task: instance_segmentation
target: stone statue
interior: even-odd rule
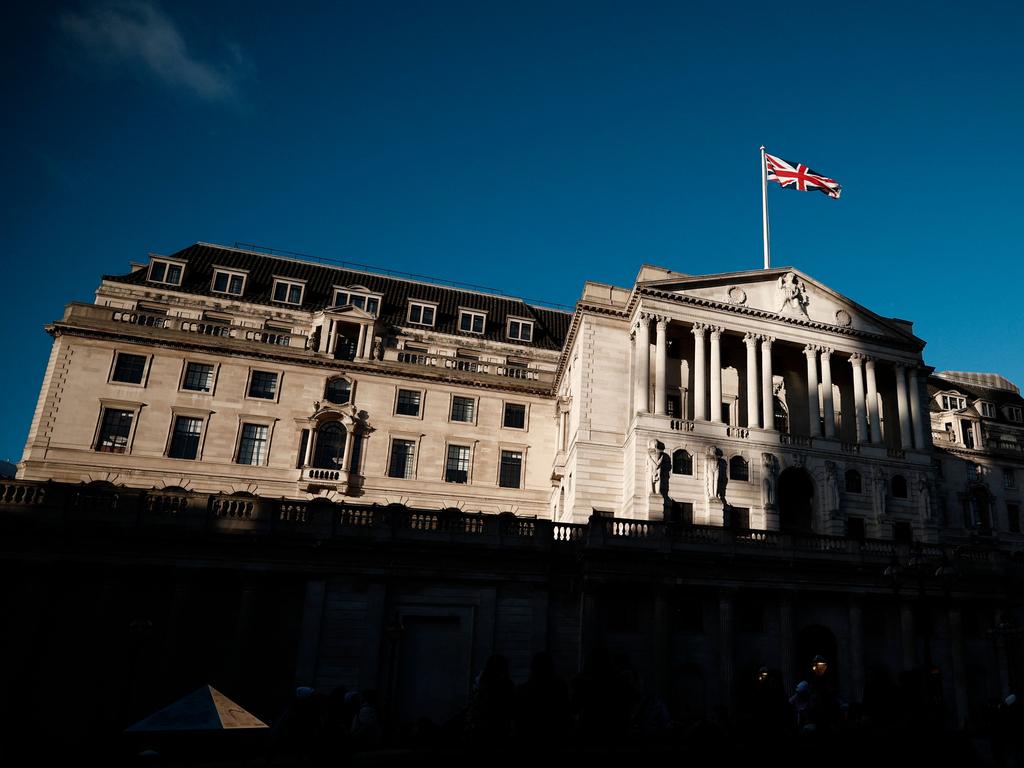
[[[775,500],[777,476],[777,465],[774,455],[770,453],[762,453],[762,500],[764,508],[773,508],[776,502]]]
[[[830,461],[825,461],[825,495],[826,511],[830,513],[835,513],[839,511],[840,505],[840,495],[838,485],[836,462]]]
[[[665,452],[663,443],[652,439],[649,443],[648,456],[648,464],[650,484],[650,491],[652,495],[667,496],[668,490],[668,480],[670,459]]]
[[[720,450],[710,445],[706,450],[705,465],[706,491],[708,499],[723,499],[724,494],[721,481],[720,458]]]
[[[927,521],[931,521],[933,516],[933,512],[931,494],[931,489],[926,474],[920,473],[918,481],[919,507],[920,507],[922,520]]]
[[[372,348],[372,359],[377,360],[383,360],[383,343],[380,337],[374,337],[374,340]]]
[[[873,495],[874,509],[876,520],[881,520],[886,514],[886,506],[888,494],[888,483],[885,472],[877,466],[873,468]]]
[[[806,288],[795,273],[789,272],[779,278],[778,286],[783,298],[782,303],[778,311],[781,315],[788,307],[792,313],[808,317],[807,309],[808,299]]]

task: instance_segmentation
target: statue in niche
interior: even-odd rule
[[[656,440],[650,440],[648,454],[648,464],[650,484],[650,491],[652,495],[667,497],[668,493],[669,476],[671,469],[671,461],[664,449],[664,444]]]
[[[838,513],[840,506],[840,495],[839,491],[836,464],[832,461],[825,461],[825,493],[826,511],[830,513]]]
[[[724,501],[725,491],[721,469],[721,451],[715,447],[708,446],[705,457],[705,468],[706,492],[709,499],[719,499]]]
[[[778,286],[783,298],[782,303],[778,311],[780,315],[788,308],[791,313],[808,317],[807,306],[809,302],[805,285],[795,273],[788,272],[778,279]]]
[[[931,495],[931,490],[926,473],[920,473],[918,481],[918,486],[919,504],[922,520],[927,521],[932,521],[933,511]]]
[[[880,520],[884,518],[886,514],[886,506],[888,494],[888,480],[883,470],[877,466],[873,468],[873,495],[874,509],[876,520]]]
[[[762,453],[762,500],[764,508],[774,508],[776,501],[777,465],[774,455],[770,453]]]

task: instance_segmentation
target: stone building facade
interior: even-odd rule
[[[1021,574],[1017,484],[1021,479],[1020,395],[1010,382],[986,374],[933,374],[910,322],[878,315],[792,268],[693,277],[645,265],[630,288],[587,282],[572,314],[459,287],[200,243],[102,280],[93,304],[71,304],[52,326],[53,348],[17,479],[0,485],[1,568],[21,588],[6,607],[22,630],[4,638],[5,650],[31,659],[12,675],[82,673],[76,653],[102,647],[127,625],[142,639],[131,664],[111,658],[130,693],[108,706],[111,722],[171,695],[178,683],[219,680],[269,707],[289,684],[376,688],[394,723],[457,714],[490,652],[505,654],[518,681],[526,677],[531,653],[549,651],[566,677],[596,648],[613,649],[660,693],[680,721],[723,707],[734,712],[755,669],[769,665],[791,689],[816,653],[827,656],[841,696],[858,703],[873,679],[901,677],[917,694],[939,700],[949,725],[967,725],[1016,683]],[[47,667],[66,616],[90,630],[61,666]]]

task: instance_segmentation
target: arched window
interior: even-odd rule
[[[730,479],[736,481],[749,481],[749,466],[747,461],[742,456],[738,455],[731,458],[729,465]]]
[[[672,474],[693,475],[693,462],[691,454],[683,449],[677,449],[672,456]]]
[[[858,470],[851,469],[846,471],[845,476],[845,490],[850,493],[862,493],[862,477]]]
[[[789,433],[789,425],[788,414],[786,407],[778,397],[773,397],[773,406],[774,428],[782,433]]]
[[[346,434],[345,428],[338,422],[329,422],[318,429],[316,433],[316,441],[313,466],[317,468],[340,469],[344,453]]]
[[[891,495],[895,498],[900,498],[904,499],[908,497],[908,488],[906,479],[901,475],[894,475],[891,482]]]
[[[328,380],[325,388],[324,399],[333,404],[342,405],[350,402],[351,392],[351,383],[346,379],[342,377],[336,377]]]

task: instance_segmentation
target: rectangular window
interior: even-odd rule
[[[395,439],[392,442],[388,473],[388,477],[407,479],[412,479],[414,475],[414,456],[415,442],[411,440]]]
[[[273,400],[276,396],[277,390],[278,375],[276,372],[258,371],[253,371],[251,375],[248,392],[248,397]]]
[[[1021,533],[1020,520],[1020,511],[1018,503],[1007,503],[1008,531],[1012,533]]]
[[[134,412],[130,410],[113,408],[107,408],[103,411],[100,429],[96,446],[96,451],[114,453],[126,453],[134,416]]]
[[[527,342],[532,341],[533,323],[529,321],[510,319],[509,322],[507,337],[511,340],[515,340]]]
[[[168,454],[172,458],[189,459],[193,460],[197,458],[202,425],[202,418],[183,416],[177,416],[175,419]]]
[[[513,451],[501,450],[500,465],[499,486],[509,488],[521,488],[521,483],[522,461],[523,455],[521,451]]]
[[[506,403],[504,408],[503,427],[510,428],[521,429],[525,428],[526,412],[526,404]]]
[[[964,398],[956,396],[943,395],[942,400],[943,410],[960,410],[966,407],[966,402]]]
[[[296,305],[300,305],[302,300],[303,288],[303,284],[280,280],[275,280],[273,292],[273,301],[278,302]]]
[[[865,522],[863,518],[855,517],[850,516],[847,521],[847,538],[858,541],[863,541],[865,538]]]
[[[123,353],[117,353],[111,380],[115,382],[137,384],[142,383],[147,360],[147,356]]]
[[[1004,478],[1004,488],[1009,489],[1015,489],[1017,486],[1014,468],[1004,468],[1003,472]]]
[[[149,278],[150,282],[160,283],[177,286],[181,284],[183,267],[182,265],[169,262],[154,260],[151,265],[150,269]]]
[[[245,275],[219,270],[215,270],[212,288],[213,292],[242,296],[245,277]]]
[[[962,419],[961,426],[964,446],[972,450],[975,446],[974,435],[971,422]]]
[[[1020,422],[1024,421],[1024,412],[1020,406],[1009,406],[1007,409],[1007,413],[1009,420],[1016,422]]]
[[[459,316],[459,330],[467,333],[484,334],[486,314],[462,310]]]
[[[379,297],[375,296],[369,296],[365,294],[340,290],[336,290],[334,297],[334,306],[337,307],[351,305],[367,312],[367,313],[376,317],[379,311],[380,301]]]
[[[420,391],[412,390],[399,389],[396,407],[396,414],[401,415],[416,416],[420,416],[421,397],[422,395]]]
[[[468,483],[468,477],[470,458],[470,448],[466,446],[448,445],[447,458],[445,473],[445,481],[451,483],[459,483],[463,484]]]
[[[263,465],[266,461],[269,428],[267,425],[244,423],[242,427],[242,433],[236,463],[248,465]]]
[[[435,307],[430,305],[414,303],[411,302],[409,308],[409,315],[408,322],[411,324],[433,327],[435,320]]]
[[[214,365],[194,362],[189,362],[186,366],[185,374],[182,386],[183,389],[197,392],[210,393],[212,390],[214,374]]]
[[[981,413],[983,417],[990,418],[996,418],[996,409],[993,403],[983,402],[981,404]]]
[[[473,423],[475,416],[475,402],[474,398],[458,396],[453,396],[452,400],[451,421]]]

